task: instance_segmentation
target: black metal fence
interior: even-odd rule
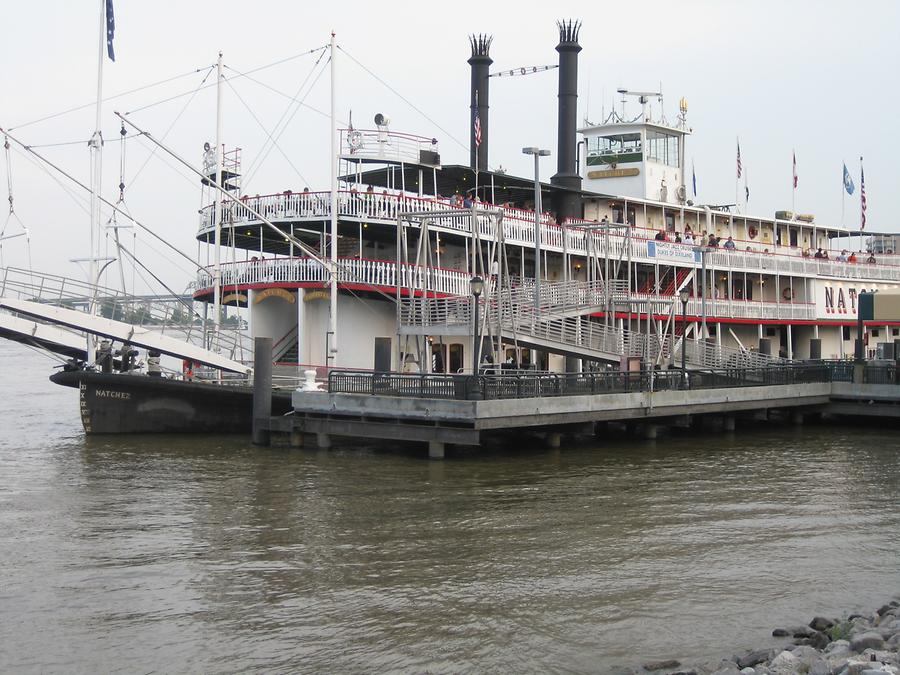
[[[533,373],[464,375],[446,374],[412,374],[333,371],[328,375],[329,392],[437,399],[468,400],[489,400],[655,391],[702,389],[832,382],[837,370],[828,362],[765,368],[738,368],[718,370],[676,370],[635,372]]]

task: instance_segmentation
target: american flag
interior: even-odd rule
[[[861,164],[860,169],[861,173],[860,186],[861,214],[861,230],[865,228],[866,222],[866,215],[867,201],[865,188],[864,173],[862,163],[863,158],[860,156],[860,162]]]
[[[476,147],[480,147],[482,139],[482,130],[481,126],[480,117],[476,109],[474,123],[474,139]]]
[[[793,188],[796,189],[798,185],[798,177],[797,168],[796,155],[794,151],[793,156]]]
[[[741,155],[740,150],[739,141],[738,139],[737,146],[736,166],[737,172],[737,178],[740,178],[742,175],[742,166]]]

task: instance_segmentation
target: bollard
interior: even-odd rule
[[[256,337],[254,341],[253,417],[252,422],[252,442],[256,445],[268,445],[270,441],[270,433],[269,426],[271,414],[272,382],[272,339],[268,337]]]

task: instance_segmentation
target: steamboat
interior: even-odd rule
[[[854,354],[859,294],[898,287],[900,258],[872,232],[815,223],[814,217],[781,211],[768,218],[741,213],[738,205],[699,204],[689,198],[686,166],[687,104],[682,98],[676,120],[666,120],[660,93],[622,91],[623,99],[634,94],[642,109],[629,117],[625,107],[595,124],[577,124],[579,23],[560,22],[558,45],[558,146],[552,151],[523,148],[534,160],[535,176],[521,177],[490,169],[490,37],[471,37],[470,160],[467,165],[442,164],[438,139],[397,132],[384,114],[375,114],[373,129],[333,128],[332,186],[322,192],[303,186],[266,195],[246,195],[241,188],[241,149],[208,145],[198,175],[204,198],[197,235],[204,257],[189,297],[204,317],[202,345],[190,353],[147,337],[142,343],[119,325],[100,329],[93,319],[63,322],[19,299],[0,302],[11,314],[0,318],[5,336],[28,342],[57,325],[109,339],[102,364],[116,364],[109,351],[118,343],[122,354],[135,346],[185,359],[185,377],[156,377],[153,386],[139,385],[135,368],[107,365],[103,374],[95,351],[81,351],[73,340],[45,335],[40,346],[76,357],[80,365],[54,377],[61,384],[79,387],[87,432],[242,430],[249,425],[250,387],[221,378],[224,371],[252,375],[247,354],[212,342],[205,327],[209,315],[217,336],[223,313],[241,317],[250,338],[270,338],[275,372],[296,377],[311,371],[320,380],[333,370],[435,373],[538,372],[768,366],[797,360],[851,358]],[[900,322],[864,325],[866,357],[892,356]],[[219,387],[229,387],[227,405],[191,377],[199,363]],[[556,170],[547,182],[540,180],[541,157],[555,154]],[[156,410],[156,422],[139,422],[143,410]]]

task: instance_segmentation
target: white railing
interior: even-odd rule
[[[353,159],[378,160],[384,162],[399,162],[417,164],[439,164],[439,162],[423,161],[422,151],[439,154],[437,139],[381,130],[341,129],[340,134],[341,155]]]
[[[262,284],[289,283],[330,283],[331,277],[327,267],[314,259],[304,257],[244,261],[222,265],[222,288]],[[412,288],[447,295],[469,295],[469,277],[466,273],[442,268],[427,268],[401,263],[399,279],[401,288]],[[398,282],[397,265],[391,261],[348,258],[338,258],[338,284],[375,286],[396,288]],[[199,273],[196,285],[197,292],[207,292],[214,286],[212,267],[208,267]]]
[[[592,288],[581,282],[562,282],[548,285],[547,293],[541,292],[537,311],[527,284],[503,290],[498,295],[490,294],[478,303],[483,326],[499,327],[500,333],[508,340],[514,337],[538,339],[548,348],[579,353],[589,357],[611,359],[622,355],[643,357],[649,363],[665,363],[676,356],[676,349],[680,350],[683,338],[673,343],[671,335],[650,335],[605,325],[584,316],[560,316],[571,309],[570,300],[588,290],[595,294],[590,300],[605,304],[602,289]],[[400,325],[421,330],[432,330],[437,334],[452,327],[468,327],[472,325],[472,297],[449,297],[445,298],[417,298],[401,300]],[[739,366],[752,367],[771,365],[779,361],[758,353],[704,342],[689,341],[686,346],[686,359],[693,365],[703,367]],[[642,300],[648,307],[654,302],[660,305],[673,302],[670,296],[647,296]],[[710,300],[706,308],[723,309],[712,303],[735,302]],[[615,297],[622,289],[610,288],[611,297]],[[763,305],[767,303],[744,303],[750,306]]]
[[[900,281],[900,257],[883,258],[880,264],[849,263],[803,258],[800,249],[780,247],[769,253],[761,244],[754,244],[755,251],[704,248],[707,267],[723,270],[871,281]],[[472,209],[452,206],[445,200],[402,194],[351,191],[339,191],[338,210],[340,218],[368,222],[395,223],[399,214],[411,212],[432,212],[430,228],[466,235],[472,234]],[[545,214],[540,218],[541,245],[544,250],[586,257],[594,255],[602,257],[608,253],[611,258],[631,259],[637,262],[686,266],[683,262],[649,256],[648,246],[655,232],[641,228],[633,228],[630,240],[614,230],[609,235],[585,228],[596,226],[596,222],[574,219],[562,226],[552,223]],[[242,198],[243,204],[226,206],[223,222],[237,226],[258,220],[246,207],[251,207],[269,220],[323,220],[330,217],[330,192],[286,192],[282,194]],[[481,208],[491,208],[502,214],[504,240],[509,244],[533,248],[535,244],[534,213],[526,210],[482,204]],[[476,220],[479,237],[492,240],[496,237],[495,219],[480,214]],[[213,206],[201,210],[201,234],[213,227]],[[689,252],[694,246],[673,243]]]

